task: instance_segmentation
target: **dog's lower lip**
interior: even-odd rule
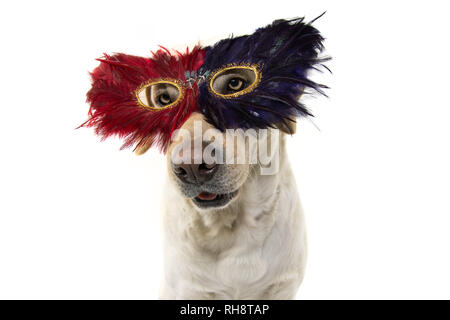
[[[238,192],[238,190],[235,191],[227,194],[213,194],[206,192],[202,192],[197,196],[192,199],[196,205],[200,207],[201,208],[209,208],[220,207],[225,205],[235,198]],[[206,199],[210,199],[211,200],[206,200]]]
[[[202,192],[197,195],[198,200],[199,199],[205,201],[209,201],[214,200],[217,196],[217,194],[210,193],[206,192]]]

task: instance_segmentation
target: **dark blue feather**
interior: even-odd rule
[[[317,29],[309,23],[305,23],[303,18],[290,20],[276,20],[272,24],[257,30],[251,35],[225,39],[208,48],[202,69],[211,71],[229,64],[243,64],[248,63],[261,65],[262,77],[260,83],[253,91],[238,97],[230,99],[223,99],[210,93],[205,82],[199,87],[199,104],[207,120],[222,131],[228,128],[264,128],[288,121],[294,117],[307,116],[312,115],[303,104],[299,102],[299,98],[308,88],[324,94],[323,89],[327,87],[308,79],[308,72],[313,69],[319,69],[328,58],[319,57],[323,49],[323,38]]]

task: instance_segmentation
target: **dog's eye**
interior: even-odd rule
[[[170,104],[172,101],[172,99],[170,95],[166,93],[164,93],[160,95],[159,94],[158,101],[160,104],[160,105],[164,106]]]
[[[139,104],[144,107],[150,109],[154,110],[158,110],[167,108],[175,106],[182,98],[183,93],[183,89],[181,85],[176,81],[168,80],[158,80],[160,81],[151,82],[144,85],[139,88],[136,92],[136,97]]]
[[[244,89],[246,86],[247,82],[245,80],[235,77],[237,78],[232,78],[228,83],[227,88],[230,93],[233,92],[237,92]]]
[[[258,84],[261,78],[261,74],[257,65],[243,65],[241,66],[226,66],[212,73],[208,85],[210,92],[219,97],[224,98],[234,98],[252,91]]]

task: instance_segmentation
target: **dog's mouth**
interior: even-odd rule
[[[237,196],[238,192],[238,190],[237,190],[230,193],[224,194],[218,194],[206,192],[200,192],[197,196],[193,198],[193,202],[200,208],[204,209],[211,208],[218,208],[226,206],[229,202]]]

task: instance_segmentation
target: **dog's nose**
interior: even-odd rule
[[[211,180],[211,179],[217,170],[218,166],[217,164],[209,164],[203,163],[201,164],[172,164],[172,169],[175,174],[183,181],[191,183],[202,183]]]

